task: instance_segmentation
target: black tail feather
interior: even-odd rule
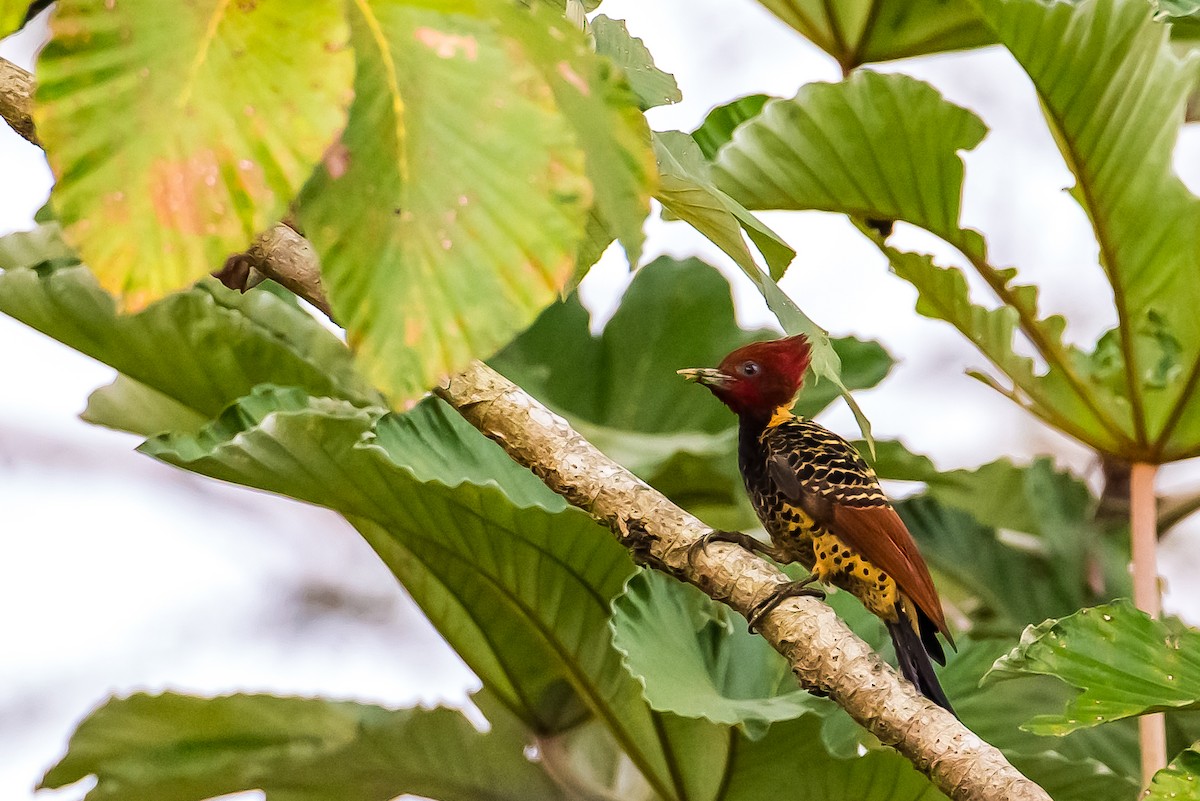
[[[922,639],[902,614],[899,621],[886,624],[896,652],[900,669],[904,677],[914,684],[920,693],[957,717],[937,678]],[[939,656],[941,651],[938,643]]]
[[[919,609],[916,609],[920,639],[925,651],[931,659],[940,665],[945,666],[946,662],[945,652],[938,638],[938,630],[932,620]]]

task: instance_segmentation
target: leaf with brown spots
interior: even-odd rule
[[[353,69],[342,5],[338,0],[317,0],[299,5],[278,0],[233,3],[210,0],[182,4],[135,0],[107,3],[61,0],[51,23],[52,38],[39,60],[35,121],[57,181],[50,201],[67,237],[108,290],[118,294],[127,307],[139,307],[216,269],[230,253],[245,249],[254,235],[280,218],[346,119]]]
[[[528,13],[499,3],[480,3],[463,13],[449,14],[399,1],[377,0],[354,4],[351,19],[358,69],[355,100],[341,145],[328,158],[300,199],[299,212],[303,227],[319,253],[330,301],[367,373],[398,409],[474,358],[489,357],[554,301],[571,275],[593,193],[585,170],[584,155],[547,82],[526,54],[524,42],[502,31],[495,15]]]

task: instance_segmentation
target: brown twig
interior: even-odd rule
[[[500,444],[514,459],[534,472],[551,488],[610,528],[638,557],[694,585],[745,615],[787,578],[776,567],[744,549],[725,543],[715,543],[689,560],[687,548],[710,529],[596,449],[564,420],[483,363],[475,361],[464,371],[447,379],[436,392],[488,437]],[[1048,794],[1010,765],[1000,751],[979,738],[948,713],[921,696],[861,640],[826,605],[811,598],[796,598],[783,602],[760,623],[760,632],[787,659],[802,687],[827,694],[884,743],[895,747],[954,799],[964,801],[1050,801]],[[318,258],[304,238],[282,224],[260,236],[249,251],[234,258],[277,281],[328,314],[331,308],[320,286]],[[0,106],[0,114],[16,127],[28,117],[28,91],[32,84],[27,75],[25,101]]]

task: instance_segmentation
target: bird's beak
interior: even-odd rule
[[[717,369],[711,368],[690,368],[676,371],[686,379],[707,386],[720,388],[728,386],[732,381],[732,377]]]

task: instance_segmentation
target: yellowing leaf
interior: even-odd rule
[[[52,38],[40,57],[34,120],[57,180],[50,202],[69,239],[106,288],[135,309],[218,268],[228,254],[246,248],[255,234],[280,218],[345,120],[353,68],[342,5],[338,0],[233,2],[210,0],[183,4],[141,0],[107,3],[61,0],[51,22]]]

